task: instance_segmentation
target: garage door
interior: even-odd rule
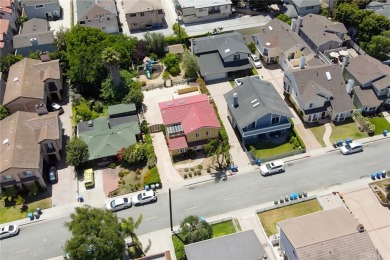
[[[226,77],[226,73],[221,73],[219,74],[209,75],[205,76],[205,80],[208,81],[220,79],[222,79]]]
[[[108,33],[115,33],[119,31],[117,27],[113,26],[109,27],[106,27],[105,32]]]

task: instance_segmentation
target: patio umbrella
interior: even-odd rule
[[[348,56],[349,54],[349,52],[345,50],[341,50],[340,52],[339,50],[339,54],[342,56]]]
[[[334,58],[338,58],[340,55],[336,52],[331,52],[329,55]]]

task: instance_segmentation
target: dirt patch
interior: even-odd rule
[[[119,171],[120,171],[120,167],[116,167],[115,169],[110,169],[110,168],[102,170],[103,178],[103,187],[104,193],[106,197],[109,197],[109,193],[114,190],[118,188],[118,182],[120,179],[118,175]]]
[[[207,175],[211,175],[215,177],[216,176],[220,174],[221,172],[222,171],[218,170],[218,165],[213,157],[206,157],[198,164],[190,167],[182,168],[177,168],[180,167],[180,163],[177,162],[178,167],[175,167],[180,175],[185,179],[194,178]],[[226,173],[225,169],[223,172]]]

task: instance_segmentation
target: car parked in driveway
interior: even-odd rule
[[[354,142],[346,144],[340,148],[340,152],[345,155],[363,151],[363,144],[357,142]]]
[[[276,173],[280,173],[285,171],[285,169],[284,162],[281,160],[275,160],[277,161],[270,162],[265,164],[260,167],[260,171],[261,175],[266,176]]]
[[[48,173],[48,178],[50,182],[50,183],[54,183],[58,181],[58,175],[57,168],[55,166],[51,166]]]
[[[152,190],[148,190],[150,191],[143,191],[137,195],[132,198],[132,201],[133,205],[138,206],[147,203],[151,202],[155,202],[157,201],[157,197],[154,191]]]
[[[262,64],[259,58],[254,54],[250,54],[250,58],[256,69],[257,68],[262,68]]]
[[[17,235],[19,232],[19,227],[16,225],[8,225],[0,228],[0,239],[11,237]]]
[[[110,202],[106,204],[106,209],[113,211],[115,211],[130,208],[132,205],[132,201],[128,198],[124,197],[126,198],[123,198],[115,199]]]

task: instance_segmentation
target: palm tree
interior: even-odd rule
[[[230,146],[227,139],[224,139],[216,138],[209,141],[204,148],[207,155],[210,156],[215,156],[217,160],[219,170],[220,169],[222,169],[222,166],[226,158],[229,158],[229,154]]]
[[[136,253],[136,255],[144,255],[144,253],[142,249],[142,245],[137,236],[135,232],[136,229],[138,228],[142,221],[142,213],[135,222],[131,216],[127,219],[122,219],[121,226],[122,233],[123,237],[127,237],[130,236],[132,240]]]
[[[121,81],[120,76],[120,55],[115,49],[111,47],[108,47],[103,50],[101,58],[106,67],[109,69],[111,78],[112,78],[114,83],[114,87],[120,86],[119,85]]]

